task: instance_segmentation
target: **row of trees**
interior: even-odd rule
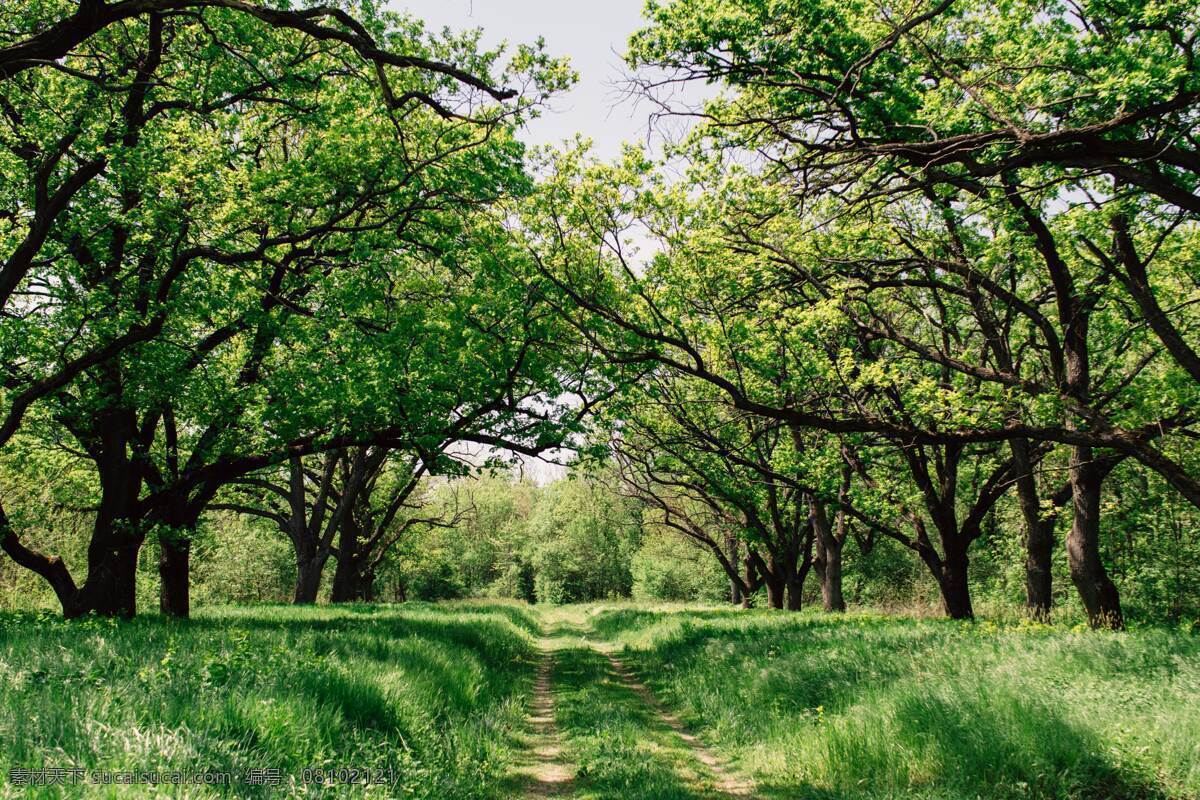
[[[1118,531],[1146,523],[1131,485],[1165,485],[1193,522],[1200,507],[1197,215],[1200,211],[1195,2],[990,3],[983,0],[868,6],[817,0],[678,0],[647,5],[648,25],[630,41],[634,88],[695,125],[657,161],[632,148],[618,163],[597,164],[578,146],[532,163],[513,133],[571,73],[538,49],[519,49],[506,68],[472,36],[427,36],[415,22],[356,4],[305,8],[216,0],[23,0],[5,7],[0,34],[0,459],[53,450],[90,474],[74,508],[89,514],[86,579],[28,539],[44,509],[0,501],[0,547],[52,586],[66,614],[134,614],[138,555],[147,539],[157,542],[164,612],[187,615],[191,539],[206,512],[246,514],[273,525],[295,551],[297,603],[315,600],[328,560],[336,560],[333,599],[371,598],[379,571],[411,530],[468,524],[456,509],[421,510],[429,476],[463,476],[500,448],[535,457],[585,434],[653,521],[711,552],[739,598],[765,589],[770,606],[798,608],[808,573],[818,575],[826,609],[844,609],[843,550],[885,539],[910,552],[935,582],[950,617],[973,616],[971,560],[999,543],[997,517],[1019,522],[1028,613],[1045,620],[1054,605],[1054,551],[1061,535],[1073,585],[1093,626],[1121,627],[1125,614],[1110,569]],[[696,81],[720,89],[701,109],[673,108],[673,87]],[[1175,564],[1196,552],[1195,535],[1178,534]]]
[[[672,174],[633,151],[620,164],[593,164],[579,151],[556,162],[525,222],[541,269],[584,335],[613,362],[645,376],[609,428],[632,489],[682,532],[707,543],[735,582],[788,585],[812,563],[826,577],[826,608],[839,610],[838,559],[849,529],[871,530],[911,549],[935,578],[950,617],[971,617],[969,556],[997,502],[1014,495],[1023,519],[1028,613],[1049,616],[1057,522],[1062,517],[1071,579],[1093,626],[1123,626],[1122,602],[1103,559],[1107,479],[1126,460],[1154,473],[1194,508],[1200,508],[1196,421],[1200,400],[1197,229],[1197,9],[1194,4],[929,2],[897,6],[757,0],[680,0],[648,6],[650,25],[631,40],[636,86],[651,95],[689,81],[716,84],[721,93],[699,109],[662,108],[698,121],[690,137],[670,153]],[[715,520],[751,544],[752,577],[738,569]]]
[[[591,372],[576,365],[587,353],[561,319],[527,298],[538,289],[493,208],[499,199],[527,195],[531,184],[513,130],[571,77],[564,65],[534,48],[520,48],[505,68],[472,37],[429,36],[411,19],[376,12],[372,3],[307,8],[214,0],[35,0],[5,4],[0,31],[0,444],[9,460],[50,447],[92,474],[74,504],[91,515],[84,579],[57,554],[43,552],[25,537],[46,510],[26,507],[11,515],[0,497],[0,545],[16,563],[37,573],[54,589],[65,614],[134,615],[138,554],[149,537],[159,543],[163,612],[189,614],[190,539],[205,511],[234,507],[274,518],[296,546],[298,601],[312,600],[329,554],[338,557],[336,598],[369,597],[371,574],[403,525],[414,522],[408,502],[423,475],[468,469],[453,447],[468,442],[537,454],[563,441],[592,402]]]

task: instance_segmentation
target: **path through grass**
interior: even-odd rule
[[[1105,633],[1026,625],[969,624],[875,616],[618,605],[537,609],[502,602],[441,605],[220,609],[181,624],[148,617],[131,622],[0,615],[0,797],[259,797],[566,798],[570,800],[705,800],[740,796],[808,800],[926,800],[1060,798],[1067,800],[1200,800],[1200,636],[1160,629]],[[92,785],[95,771],[228,774],[221,786]],[[83,785],[22,789],[12,778],[46,768],[83,771]],[[343,781],[368,773],[386,782],[349,789]]]
[[[750,796],[747,785],[724,772],[718,762],[669,715],[664,715],[647,693],[595,639],[582,614],[567,607],[544,613],[548,636],[543,645],[554,650],[555,669],[553,675],[558,724],[567,754],[578,770],[569,798],[576,800],[696,800]]]
[[[551,798],[564,796],[570,792],[575,771],[564,755],[556,720],[556,706],[552,681],[555,655],[542,643],[538,643],[542,652],[541,663],[530,700],[530,709],[523,738],[523,754],[519,757],[512,770],[510,784],[528,798]]]

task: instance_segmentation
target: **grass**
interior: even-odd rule
[[[33,796],[346,796],[346,786],[303,782],[308,770],[373,769],[395,778],[395,785],[359,787],[354,795],[451,799],[516,797],[527,789],[512,774],[531,746],[525,719],[542,639],[553,647],[556,714],[564,761],[575,767],[572,800],[695,800],[717,796],[712,775],[648,704],[615,676],[601,648],[609,648],[735,772],[755,779],[756,797],[831,800],[1022,798],[1200,800],[1200,636],[1160,628],[1114,634],[1023,624],[963,623],[863,614],[840,616],[690,607],[614,605],[535,610],[515,604],[480,602],[435,605],[214,609],[182,624],[149,617],[126,623],[92,619],[68,623],[46,616],[0,614],[0,796],[30,796],[5,779],[11,769],[208,771],[236,776],[225,786],[41,788]],[[251,769],[278,769],[280,785],[247,785]]]
[[[396,782],[354,790],[362,795],[431,798],[485,798],[506,796],[503,786],[537,659],[519,608],[500,606],[429,606],[412,604],[392,607],[218,609],[181,624],[150,617],[125,623],[93,619],[69,624],[46,617],[0,616],[0,769],[6,779],[13,768],[79,768],[91,770],[191,770],[238,775],[226,786],[189,786],[173,789],[175,796],[344,796],[348,787],[315,783],[318,771],[375,770]],[[95,796],[162,795],[162,787],[86,786],[68,791]],[[280,785],[250,785],[244,780],[255,769],[279,769]],[[0,780],[0,793],[27,796],[8,781]],[[33,793],[55,797],[60,790],[46,787]]]
[[[625,647],[625,661],[716,750],[757,781],[762,796],[797,798],[1200,798],[1200,637],[1174,631],[1148,629],[1116,634],[1027,625],[972,624],[852,614],[840,619],[810,612],[796,616],[757,612],[599,607],[588,615],[595,634]]]
[[[585,638],[593,632],[580,623],[580,615],[568,607],[541,612],[554,654],[553,682],[556,698],[556,718],[567,760],[577,768],[570,800],[692,800],[719,797],[713,788],[712,776],[696,760],[676,735],[627,687],[623,685],[603,654],[587,645]]]
[[[568,756],[578,769],[573,800],[600,800],[604,798],[626,798],[630,800],[694,800],[712,797],[708,780],[670,730],[657,721],[651,711],[614,678],[603,655],[585,648],[563,650],[558,656],[554,676],[558,689],[558,722]]]

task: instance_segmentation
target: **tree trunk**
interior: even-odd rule
[[[745,583],[747,590],[742,597],[742,609],[749,609],[753,607],[754,601],[754,595],[761,584],[757,583],[756,569],[749,552],[743,560]]]
[[[1124,628],[1118,590],[1107,574],[1100,555],[1099,542],[1100,526],[1101,482],[1090,446],[1072,447],[1070,458],[1070,480],[1072,488],[1073,516],[1071,529],[1066,541],[1069,568],[1072,580],[1079,593],[1093,628],[1107,627],[1115,630]]]
[[[777,568],[777,564],[773,560],[771,566],[771,570],[765,577],[765,583],[767,591],[767,598],[768,606],[773,609],[780,609],[784,608],[785,602],[785,595],[786,581],[784,577]]]
[[[298,605],[316,603],[323,571],[327,557],[319,554],[305,558],[297,558],[297,576],[293,602]]]
[[[1087,612],[1092,627],[1123,628],[1123,620],[1117,590],[1105,571],[1099,552],[1100,517],[1102,475],[1095,462],[1092,447],[1077,445],[1070,449],[1069,467],[1073,512],[1072,525],[1066,541],[1070,574]],[[1064,333],[1065,393],[1084,407],[1090,402],[1091,387],[1088,339],[1090,306],[1079,303],[1068,268],[1054,252],[1046,259],[1054,281],[1061,325]],[[1080,424],[1072,412],[1065,421],[1068,430],[1079,430]],[[1045,239],[1048,234],[1043,228],[1040,236]]]
[[[968,579],[968,559],[965,553],[950,553],[941,563],[937,575],[945,612],[952,619],[974,619]]]
[[[775,609],[782,609],[784,606],[784,581],[773,576],[766,579],[767,599],[768,607]]]
[[[145,538],[143,521],[134,510],[140,491],[141,479],[127,457],[128,430],[129,422],[125,414],[115,414],[112,419],[103,421],[101,456],[96,462],[100,480],[101,496],[88,550],[88,576],[72,609],[64,609],[65,616],[72,617],[93,612],[102,616],[132,618],[136,613],[136,579],[138,554]]]
[[[734,536],[728,536],[726,539],[726,548],[728,552],[728,562],[736,571],[736,566],[739,561],[739,540]],[[730,600],[731,604],[736,605],[742,604],[744,601],[741,582],[738,580],[736,575],[730,575]]]
[[[144,542],[143,521],[133,510],[140,482],[135,480],[124,458],[123,446],[111,445],[110,449],[119,453],[116,457],[106,450],[106,459],[100,463],[101,499],[88,550],[88,577],[79,592],[75,608],[64,612],[67,617],[79,616],[93,612],[102,616],[132,618],[136,613],[136,579],[138,555]]]
[[[787,608],[790,611],[797,611],[801,610],[803,599],[803,588],[813,563],[813,551],[814,537],[810,535],[805,535],[805,540],[802,546],[802,556],[796,558],[789,552],[789,562],[786,566]]]
[[[356,595],[356,583],[354,574],[355,570],[351,563],[352,557],[338,557],[330,593],[330,603],[342,603],[353,602],[358,599]]]
[[[368,601],[373,592],[373,579],[362,573],[356,559],[338,559],[333,581],[330,592],[330,603],[347,603],[363,601]]]
[[[785,554],[782,559],[778,553],[769,553],[767,559],[763,560],[758,554],[754,552],[755,566],[762,577],[767,590],[767,602],[769,607],[773,609],[784,609],[786,600],[786,591],[790,575],[795,572],[795,561],[790,559],[790,554]]]
[[[788,578],[786,582],[786,608],[790,611],[801,611],[803,590],[804,576],[797,572]]]
[[[72,608],[64,608],[64,617],[73,618],[93,612],[102,616],[130,619],[136,615],[136,572],[138,555],[142,542],[141,537],[131,537],[125,541],[105,546],[94,543],[89,549],[89,571],[87,580],[80,590]]]
[[[362,599],[361,593],[363,558],[359,552],[360,544],[359,528],[355,524],[349,513],[340,526],[339,541],[336,558],[337,562],[330,597],[331,603],[343,603],[354,602]]]
[[[197,503],[188,503],[186,493],[175,496],[166,502],[154,520],[163,530],[159,535],[160,555],[158,567],[160,578],[160,611],[165,617],[188,618],[190,614],[190,545],[199,521],[200,514],[212,494],[206,491]]]
[[[1017,496],[1024,524],[1026,557],[1025,574],[1027,615],[1032,619],[1043,622],[1050,621],[1052,603],[1052,555],[1054,543],[1054,521],[1043,518],[1038,490],[1029,453],[1028,442],[1024,439],[1014,439],[1010,443],[1016,480]]]
[[[826,612],[844,612],[846,608],[842,588],[842,551],[843,543],[834,533],[823,504],[814,497],[809,500],[814,532],[815,557],[813,565],[821,584],[823,607]]]
[[[160,549],[159,570],[161,582],[160,587],[160,610],[163,615],[184,619],[190,617],[190,538],[173,533],[160,535]]]
[[[819,539],[817,545],[818,555],[813,564],[821,584],[823,607],[826,612],[840,613],[846,610],[842,586],[842,543],[832,538],[822,543]]]

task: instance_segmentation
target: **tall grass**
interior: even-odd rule
[[[176,796],[344,796],[348,791],[374,796],[433,798],[486,798],[503,796],[498,786],[511,759],[516,728],[521,725],[535,661],[534,648],[515,608],[409,606],[395,607],[217,609],[184,623],[168,623],[153,617],[127,622],[96,620],[67,622],[24,614],[0,617],[0,792],[22,793],[6,780],[11,768],[233,772],[235,781],[223,787],[186,786],[165,791]],[[357,789],[314,782],[318,775],[344,769],[376,770],[397,782]],[[164,794],[164,787],[84,787],[69,792],[117,796]],[[250,785],[243,779],[254,769],[279,769],[280,785]]]
[[[1116,634],[1027,625],[972,624],[851,614],[843,618],[762,612],[658,610],[619,608],[592,612],[594,631],[627,645],[626,661],[712,744],[758,781],[763,796],[809,798],[1200,798],[1200,637],[1177,631],[1148,629]]]
[[[514,604],[461,603],[370,607],[215,609],[181,624],[150,617],[126,623],[94,619],[67,623],[48,616],[0,615],[0,796],[25,796],[25,791],[4,780],[12,768],[232,773],[228,786],[67,788],[66,796],[393,796],[454,799],[514,797],[523,791],[510,770],[529,741],[521,732],[538,656],[533,638],[546,634],[555,642],[558,724],[567,758],[578,767],[573,797],[675,800],[713,796],[712,779],[646,705],[615,678],[603,656],[583,645],[583,635],[625,645],[624,661],[718,753],[757,781],[758,797],[862,800],[980,798],[1200,798],[1200,635],[1150,628],[1116,634],[1023,624],[974,623],[850,614],[843,617],[680,607],[606,606],[542,614]],[[302,781],[305,776],[351,768],[394,775],[396,784],[356,788]],[[255,769],[277,769],[281,785],[250,785],[243,779]],[[44,787],[33,795],[59,796],[60,790]]]

